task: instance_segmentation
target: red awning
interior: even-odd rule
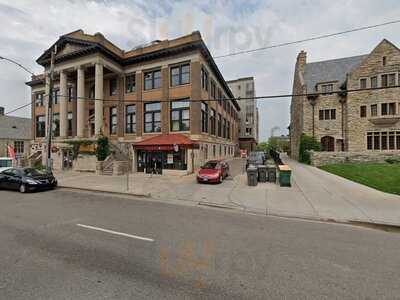
[[[136,149],[155,151],[159,150],[170,151],[174,150],[174,145],[176,145],[180,148],[193,148],[198,144],[186,136],[182,134],[164,134],[162,135],[154,136],[142,141],[134,143],[133,146]]]

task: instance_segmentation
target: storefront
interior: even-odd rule
[[[191,150],[197,147],[197,144],[186,136],[179,134],[169,134],[165,135],[161,135],[144,140],[133,144],[136,160],[136,172],[143,172],[151,174],[161,174],[174,172],[179,174],[179,171],[183,171],[180,173],[187,173],[189,169],[193,169],[189,165],[193,159],[190,154],[194,153]]]

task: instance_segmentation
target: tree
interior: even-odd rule
[[[100,136],[97,140],[97,147],[96,152],[97,160],[100,161],[104,161],[110,153],[110,149],[108,137]]]
[[[309,150],[320,151],[321,147],[320,143],[313,137],[307,135],[303,133],[301,136],[300,140],[299,157],[299,161],[305,163],[309,164],[311,163],[310,154]]]

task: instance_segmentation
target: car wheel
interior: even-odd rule
[[[26,190],[26,185],[25,184],[21,184],[19,190],[21,193],[26,193],[27,189]]]

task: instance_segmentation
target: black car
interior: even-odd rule
[[[22,193],[39,190],[51,189],[57,186],[57,181],[52,173],[44,173],[40,172],[35,169],[31,168],[10,168],[0,173],[0,189],[7,189],[18,190]]]

